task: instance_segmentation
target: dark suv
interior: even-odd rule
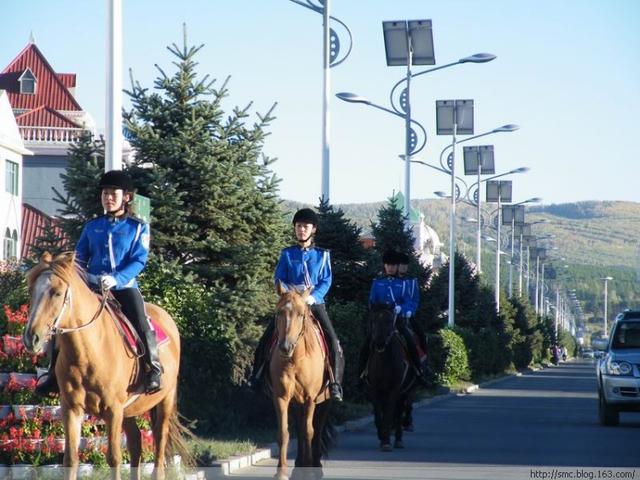
[[[617,316],[611,330],[611,334],[605,354],[598,362],[597,369],[599,404],[599,415],[601,424],[612,426],[619,424],[619,411],[640,411],[640,310],[626,310]]]

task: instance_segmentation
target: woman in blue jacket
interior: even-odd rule
[[[88,283],[95,290],[110,291],[121,306],[123,312],[133,324],[145,345],[145,361],[147,373],[145,387],[146,393],[153,393],[161,388],[162,367],[159,360],[155,331],[145,311],[143,298],[140,292],[136,278],[142,271],[147,261],[150,241],[150,232],[149,225],[131,215],[131,204],[134,194],[133,182],[127,173],[117,170],[105,172],[100,181],[101,201],[105,214],[86,223],[76,246],[76,260],[81,267],[86,269]],[[54,375],[55,348],[47,376],[38,380],[37,391],[42,394],[52,391],[57,387]]]

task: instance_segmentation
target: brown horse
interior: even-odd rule
[[[280,479],[287,479],[287,453],[289,440],[288,419],[288,412],[291,402],[297,406],[295,420],[297,428],[298,449],[295,467],[321,467],[321,458],[328,450],[333,428],[328,419],[329,407],[327,385],[324,373],[326,358],[317,335],[317,326],[305,301],[311,293],[309,289],[300,294],[294,290],[278,285],[279,301],[276,314],[277,346],[271,355],[269,366],[272,396],[278,419],[279,435],[278,434],[279,459],[276,477]]]
[[[121,447],[121,433],[124,428],[131,459],[131,478],[140,478],[141,435],[136,423],[136,417],[151,410],[155,452],[155,477],[164,479],[166,454],[175,450],[186,452],[181,434],[184,430],[178,419],[176,400],[180,353],[179,331],[169,314],[158,306],[146,304],[147,313],[166,331],[170,341],[160,348],[160,357],[164,370],[162,377],[163,389],[150,395],[133,393],[133,385],[140,372],[137,359],[127,348],[111,316],[85,282],[81,272],[75,264],[75,254],[68,252],[54,257],[45,252],[38,264],[27,273],[30,298],[29,318],[23,337],[25,347],[32,352],[40,352],[53,334],[59,351],[55,372],[60,391],[61,409],[65,434],[64,466],[66,478],[75,479],[79,460],[78,451],[82,418],[87,412],[104,420],[107,428],[108,442],[107,460],[114,478],[120,479]]]

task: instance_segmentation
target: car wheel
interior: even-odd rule
[[[600,423],[605,426],[617,426],[619,423],[619,411],[614,407],[608,404],[601,390],[599,392],[599,415]]]

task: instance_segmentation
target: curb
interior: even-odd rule
[[[274,442],[267,447],[259,449],[252,454],[234,457],[212,463],[210,468],[219,468],[219,472],[224,476],[228,476],[240,469],[255,465],[259,462],[268,459],[278,456],[278,444]],[[485,388],[493,384],[512,377],[521,376],[523,372],[517,372],[509,374],[478,384],[471,385],[460,392],[449,392],[420,400],[413,403],[414,409],[421,408],[450,399],[457,396],[462,396],[471,394],[481,388]],[[369,415],[358,419],[348,421],[336,427],[336,431],[339,433],[356,431],[362,429],[375,421],[373,415]],[[296,445],[294,441],[290,446],[289,453],[295,452]],[[534,368],[529,371],[538,371],[544,368]]]

